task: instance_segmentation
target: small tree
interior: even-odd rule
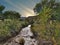
[[[2,11],[6,8],[2,5],[0,5],[0,13],[2,13]]]

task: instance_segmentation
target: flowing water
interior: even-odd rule
[[[4,44],[5,45],[21,45],[20,42],[20,38],[23,38],[24,40],[24,44],[22,45],[37,45],[37,40],[34,38],[32,37],[34,36],[32,32],[30,27],[32,26],[30,25],[26,26],[28,27],[23,28],[17,36],[11,39]]]

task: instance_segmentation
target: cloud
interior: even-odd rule
[[[5,1],[17,9],[17,11],[21,12],[22,15],[27,16],[25,15],[29,16],[31,15],[27,15],[27,13],[31,14],[32,17],[34,14],[33,10],[24,5],[20,3],[14,4],[16,3],[14,3],[10,0],[5,0]]]
[[[32,15],[30,16],[34,16],[34,12],[33,9],[31,9],[25,5],[21,3],[18,3],[18,7],[19,6],[26,12],[24,13],[28,13]]]
[[[7,3],[18,9],[21,9],[19,7],[10,0],[5,0]]]

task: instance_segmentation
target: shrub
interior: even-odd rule
[[[0,37],[7,37],[7,36],[10,37],[16,35],[17,32],[19,32],[22,26],[20,21],[16,19],[4,19],[4,21],[0,21]],[[2,38],[0,38],[0,39],[1,39]]]

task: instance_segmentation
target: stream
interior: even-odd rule
[[[34,36],[31,30],[31,25],[26,26],[28,27],[22,28],[22,29],[19,34],[15,37],[7,41],[4,45],[21,45],[20,43],[20,38],[23,38],[24,40],[24,44],[21,44],[24,45],[37,45],[37,40],[32,36]]]

